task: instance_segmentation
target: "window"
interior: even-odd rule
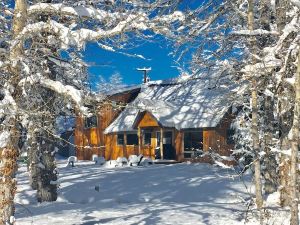
[[[184,157],[187,158],[194,158],[202,154],[203,146],[203,132],[201,131],[188,131],[184,133]]]
[[[122,134],[118,134],[117,137],[117,145],[124,145],[124,135]]]
[[[228,128],[226,134],[227,132],[227,140],[226,141],[228,145],[232,145],[235,144],[234,139],[234,133],[235,133],[233,128]]]
[[[97,127],[97,116],[96,115],[89,117],[85,117],[85,119],[84,124],[85,128],[90,128]]]
[[[151,145],[151,132],[145,132],[143,136],[143,144],[146,145]]]
[[[138,145],[138,136],[135,132],[135,134],[127,134],[126,139],[127,137],[127,145]]]

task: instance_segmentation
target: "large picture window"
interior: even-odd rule
[[[135,133],[130,133],[132,134],[127,134],[126,138],[127,140],[127,145],[138,145],[138,135]]]
[[[84,127],[86,128],[90,128],[97,127],[98,123],[97,125],[97,116],[96,115],[89,117],[85,117],[84,123]]]
[[[184,158],[194,158],[202,154],[203,146],[203,132],[201,131],[188,131],[184,132]]]

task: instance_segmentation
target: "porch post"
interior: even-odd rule
[[[123,136],[124,140],[123,145],[123,152],[122,150],[123,156],[121,157],[126,157],[126,151],[127,141],[127,137],[125,132],[123,132]]]
[[[160,128],[160,136],[161,134],[160,139],[160,147],[161,159],[164,159],[163,154],[163,128]]]

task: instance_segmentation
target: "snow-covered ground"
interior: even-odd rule
[[[192,164],[186,163],[167,165],[155,165],[144,167],[132,167],[112,168],[96,165],[91,162],[82,161],[76,164],[75,168],[65,166],[67,162],[59,160],[58,164],[61,183],[57,202],[38,204],[34,197],[34,192],[28,185],[28,176],[25,165],[19,169],[18,182],[17,206],[16,215],[18,225],[32,224],[67,225],[83,224],[87,225],[102,224],[112,224],[116,225],[137,224],[145,225],[158,224],[182,225],[187,224],[195,225],[208,224],[215,225],[242,224],[247,212],[247,207],[244,200],[250,200],[250,193],[253,189],[249,181],[241,181],[233,170],[205,164]]]

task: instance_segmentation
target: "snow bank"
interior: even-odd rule
[[[124,225],[137,224],[186,225],[196,224],[202,225],[206,224],[221,225],[242,225],[241,221],[245,216],[247,205],[240,199],[249,199],[250,177],[243,181],[236,176],[234,171],[227,170],[214,166],[199,164],[190,164],[154,165],[150,167],[131,167],[127,166],[116,169],[110,169],[96,165],[91,162],[83,161],[77,162],[78,166],[71,170],[64,167],[65,161],[58,160],[58,166],[60,170],[60,187],[58,201],[45,204],[38,203],[35,198],[36,191],[32,190],[29,185],[26,164],[22,165],[18,173],[18,184],[16,217],[18,225],[42,225],[46,224],[57,225],[90,224],[105,224]],[[116,160],[104,164],[116,164]]]

